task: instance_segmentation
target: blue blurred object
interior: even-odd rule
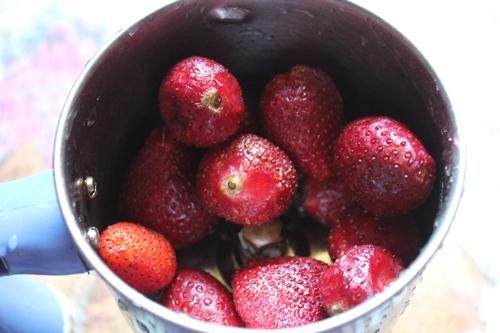
[[[0,188],[0,276],[12,274],[28,274],[62,275],[87,272],[69,235],[60,212],[56,194],[52,170],[23,179],[5,183]]]
[[[64,304],[66,300],[63,294],[59,291],[30,276],[24,275],[18,275],[14,276],[0,277],[0,333],[65,333],[70,332],[71,316],[68,305]]]

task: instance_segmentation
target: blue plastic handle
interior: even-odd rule
[[[5,333],[63,333],[73,331],[67,328],[72,326],[71,304],[67,298],[58,290],[37,280],[31,276],[21,275],[0,277],[0,293],[1,297],[0,306],[0,332]]]
[[[81,260],[68,232],[59,208],[55,187],[53,169],[30,177],[0,184],[0,275],[23,274],[62,275],[86,272],[87,270]]]

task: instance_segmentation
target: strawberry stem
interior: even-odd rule
[[[236,174],[232,174],[224,179],[221,184],[221,189],[224,194],[230,196],[236,196],[241,192],[243,185],[244,181],[241,175]]]
[[[218,90],[216,89],[211,89],[203,94],[201,100],[200,107],[205,107],[215,113],[219,113],[221,110],[223,106],[223,99]]]

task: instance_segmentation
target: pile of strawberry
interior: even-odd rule
[[[190,57],[179,62],[166,74],[159,91],[159,103],[164,126],[153,130],[125,176],[119,208],[125,222],[114,223],[101,233],[98,253],[114,273],[138,291],[147,294],[161,292],[161,303],[174,311],[182,312],[204,321],[225,325],[255,328],[280,328],[304,325],[347,310],[386,288],[419,253],[418,223],[411,213],[429,197],[436,175],[436,163],[416,136],[403,123],[385,116],[369,116],[345,123],[342,98],[331,78],[323,71],[303,65],[294,66],[289,72],[277,75],[266,85],[260,98],[259,111],[255,112],[245,105],[239,81],[224,67],[215,61],[200,57]],[[218,222],[228,221],[243,228],[257,228],[271,224],[295,203],[313,219],[329,230],[328,251],[332,260],[330,264],[311,257],[278,255],[251,259],[241,264],[232,275],[231,290],[210,274],[198,268],[177,268],[176,249],[194,244],[213,231]]]

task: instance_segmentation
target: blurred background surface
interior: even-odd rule
[[[467,170],[466,189],[454,224],[441,249],[430,263],[409,307],[394,328],[393,333],[440,332],[494,333],[500,332],[500,317],[494,312],[496,300],[500,299],[500,261],[497,257],[495,226],[500,221],[495,206],[499,200],[500,179],[497,171],[500,165],[500,107],[498,101],[500,70],[500,0],[457,1],[435,0],[408,1],[394,0],[355,0],[354,2],[373,12],[402,32],[423,54],[438,73],[457,112],[465,125],[462,135],[467,142]],[[81,70],[94,53],[119,29],[165,1],[154,0],[130,2],[107,0],[70,1],[62,0],[0,0],[0,182],[28,176],[52,167],[53,144],[59,115],[66,97]],[[43,276],[35,277],[57,287],[76,305],[78,321],[73,332],[132,332],[119,310],[107,288],[95,273],[79,275],[49,277]]]

